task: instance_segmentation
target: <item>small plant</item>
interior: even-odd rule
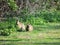
[[[1,30],[0,33],[0,35],[6,36],[10,35],[11,31],[10,33],[10,30],[6,29],[5,30]]]

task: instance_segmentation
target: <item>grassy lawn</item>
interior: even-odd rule
[[[60,23],[49,23],[45,25],[34,25],[34,30],[31,32],[14,32],[10,34],[12,35],[6,36],[0,36],[0,45],[21,45],[19,44],[24,45],[41,45],[39,44],[44,45],[60,45]]]

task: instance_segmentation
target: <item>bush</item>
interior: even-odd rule
[[[44,24],[50,22],[60,22],[60,12],[59,14],[60,11],[54,10],[48,11],[50,10],[41,10],[43,11],[38,11],[34,13],[36,14],[30,14],[23,16],[22,17],[22,22],[27,23],[25,24],[29,23],[33,25],[34,25],[38,24],[36,25]]]
[[[15,24],[16,26],[15,21],[12,17],[12,19],[7,19],[7,21],[3,22],[5,21],[1,22],[0,23],[0,35],[8,36],[9,35],[13,32],[17,30],[16,29]]]
[[[4,30],[0,30],[0,35],[6,36],[10,35],[11,31],[10,33],[10,30],[6,29]]]
[[[59,14],[60,11],[54,10],[51,11],[47,10],[43,10],[41,11],[36,13],[35,16],[43,19],[47,22],[58,22],[56,21],[60,22],[60,12]]]
[[[37,11],[33,14],[29,14],[24,16],[23,14],[22,17],[22,22],[30,23],[33,24],[35,19],[35,22],[38,22],[38,19],[40,22],[39,22],[41,25],[40,21],[41,22],[43,22],[43,24],[47,22],[60,22],[60,11],[58,11],[54,9],[52,10],[53,9],[49,10],[45,10]]]

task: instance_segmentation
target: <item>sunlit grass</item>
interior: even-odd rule
[[[44,43],[47,43],[47,45],[48,45],[49,42],[51,44],[51,43],[60,43],[60,28],[59,27],[60,27],[60,24],[59,23],[56,23],[54,24],[54,23],[50,23],[45,25],[35,26],[34,28],[37,28],[33,30],[32,32],[13,32],[13,33],[11,33],[11,35],[8,36],[0,36],[0,41],[1,43],[0,44],[4,44],[4,41],[6,45],[10,44],[11,45],[13,44],[16,45],[18,43],[18,45],[21,43],[22,43],[22,45],[23,45],[23,43],[29,44],[29,43],[37,43],[38,44],[38,43],[42,43],[42,45],[43,45]],[[1,42],[2,40],[3,42]],[[14,42],[12,43],[12,41]],[[59,26],[57,27],[57,26]],[[53,45],[53,44],[52,45]]]

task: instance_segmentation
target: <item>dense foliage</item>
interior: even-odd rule
[[[3,35],[8,35],[12,32],[17,31],[16,22],[16,18],[13,17],[17,17],[20,21],[21,22],[23,22],[25,24],[29,23],[33,25],[33,26],[36,25],[44,25],[49,22],[60,22],[60,0],[0,0],[0,19],[1,17],[0,22],[1,20],[0,25],[0,34]],[[6,21],[2,21],[1,19],[3,18],[7,18]]]

